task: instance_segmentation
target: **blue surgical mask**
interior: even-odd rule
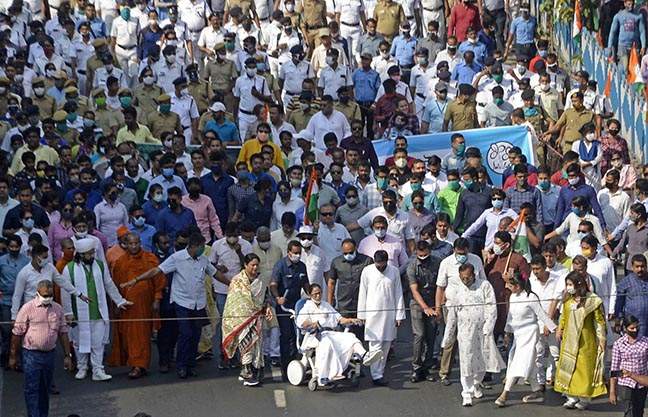
[[[541,190],[546,191],[550,188],[550,181],[548,180],[541,180],[538,182],[538,186]]]
[[[582,213],[581,209],[574,207],[572,207],[571,210],[571,212],[580,217],[583,213]]]
[[[375,236],[380,239],[384,238],[386,235],[386,229],[375,229],[374,232]]]
[[[588,233],[582,232],[577,232],[578,239],[581,240],[588,235]]]
[[[22,222],[23,226],[27,229],[31,229],[33,228],[35,223],[33,218],[26,218],[28,219],[23,219]]]
[[[455,259],[461,264],[465,264],[468,258],[467,259],[467,255],[463,254],[455,254]]]
[[[134,226],[138,227],[142,227],[145,223],[145,218],[140,216],[136,218],[133,218],[132,222]]]
[[[172,168],[163,168],[162,171],[162,175],[165,177],[169,178],[173,177],[174,173],[174,169]]]
[[[469,189],[474,183],[475,182],[471,179],[467,180],[464,180],[463,183],[465,187],[465,188]]]
[[[491,202],[493,207],[497,209],[501,209],[503,206],[504,201],[502,200],[494,200],[494,198]]]

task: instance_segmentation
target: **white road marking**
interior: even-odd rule
[[[286,408],[286,404],[285,391],[283,390],[274,390],[274,396],[275,404],[277,408]]]
[[[281,371],[280,369],[276,367],[272,367],[271,370],[273,381],[278,382],[282,382],[282,376]]]

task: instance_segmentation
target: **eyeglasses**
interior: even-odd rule
[[[327,216],[325,217],[332,216],[335,214],[333,212],[320,212],[321,217],[322,216]]]
[[[270,130],[260,129],[259,131],[258,129],[258,133],[270,133]]]

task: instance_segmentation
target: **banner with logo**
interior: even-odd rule
[[[467,147],[477,147],[481,150],[483,164],[486,168],[495,186],[501,186],[501,176],[506,168],[510,165],[507,150],[514,146],[518,146],[527,158],[528,163],[535,164],[535,160],[531,135],[526,126],[505,126],[501,127],[485,128],[462,131],[420,135],[408,137],[408,154],[414,158],[425,159],[435,154],[441,159],[451,151],[450,139],[453,134],[458,133],[463,134]],[[380,140],[373,142],[376,152],[381,163],[387,158],[393,155],[394,147],[394,140]]]

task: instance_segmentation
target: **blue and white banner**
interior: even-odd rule
[[[441,159],[451,151],[450,137],[457,132],[465,137],[466,147],[477,147],[481,151],[483,162],[494,185],[501,186],[501,175],[510,164],[508,158],[508,149],[514,146],[518,146],[526,157],[528,163],[535,164],[535,160],[531,136],[526,126],[506,126],[502,127],[485,128],[461,131],[419,135],[408,137],[408,155],[424,160],[433,155],[437,155]],[[373,142],[378,158],[382,164],[387,157],[394,155],[394,140],[380,140]]]

